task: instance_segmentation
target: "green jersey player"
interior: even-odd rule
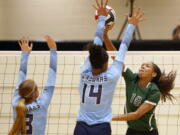
[[[165,100],[168,99],[172,100],[173,96],[170,93],[174,86],[174,82],[176,74],[176,73],[172,71],[166,75],[165,72],[161,72],[160,68],[155,64],[152,62],[147,62],[142,64],[140,70],[139,68],[139,73],[133,73],[129,68],[122,74],[125,80],[126,84],[126,97],[125,114],[114,117],[113,116],[113,121],[127,121],[128,125],[128,129],[126,133],[126,135],[158,135],[158,132],[155,118],[155,114],[154,112],[157,105],[159,101],[161,96],[163,101],[167,101]],[[108,31],[113,28],[111,27],[106,27],[104,33],[104,40],[107,50],[116,50],[116,49],[111,42],[108,37]]]
[[[126,135],[158,135],[158,132],[155,117],[155,109],[160,99],[160,96],[162,96],[162,100],[165,101],[168,99],[172,100],[173,96],[170,93],[174,86],[174,82],[176,74],[176,73],[172,71],[166,75],[164,71],[163,74],[160,69],[157,65],[152,62],[147,62],[142,64],[139,70],[138,74],[134,73],[128,68],[127,69],[123,74],[126,84],[126,100],[125,113],[124,115],[120,115],[113,118],[114,121],[127,121],[129,127],[127,131]]]

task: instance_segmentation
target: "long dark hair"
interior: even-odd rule
[[[92,68],[96,69],[101,68],[103,68],[104,64],[109,61],[108,60],[109,57],[106,51],[102,46],[91,44],[89,44],[88,46],[89,50],[88,48],[89,52],[90,56],[89,55],[90,62],[92,66]]]
[[[176,72],[174,71],[170,71],[167,75],[164,70],[162,73],[160,69],[156,64],[152,63],[153,65],[154,70],[157,74],[155,78],[153,78],[152,82],[153,82],[157,85],[160,90],[161,94],[161,98],[164,103],[167,99],[168,99],[172,101],[174,97],[170,92],[171,92],[171,91],[174,87],[174,81],[176,76]]]

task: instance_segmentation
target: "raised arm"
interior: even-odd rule
[[[115,78],[112,80],[117,80],[121,74],[123,69],[124,59],[125,59],[125,55],[127,51],[131,41],[135,28],[139,23],[140,22],[144,19],[142,19],[143,13],[139,10],[141,9],[137,9],[135,10],[134,11],[132,17],[128,17],[128,23],[129,23],[126,30],[124,37],[120,45],[120,48],[113,63],[109,69],[109,74],[111,74],[112,78]]]
[[[120,48],[117,55],[115,59],[118,61],[123,62],[124,62],[125,55],[128,49],[133,36],[134,31],[136,26],[143,20],[142,15],[143,17],[143,12],[140,11],[140,8],[136,9],[135,9],[133,13],[132,17],[128,17],[128,23],[129,23],[126,30],[124,37],[120,45]]]
[[[32,50],[32,43],[29,47],[29,41],[28,39],[23,37],[19,42],[19,46],[20,46],[22,52],[21,55],[20,66],[19,71],[18,80],[16,84],[16,89],[14,93],[12,101],[12,104],[14,107],[20,98],[19,92],[18,88],[19,90],[19,86],[26,78],[27,69],[28,59],[29,55]]]
[[[96,45],[101,45],[102,47],[103,43],[103,36],[105,24],[106,18],[106,16],[99,16],[98,21],[96,32],[95,35],[93,44],[94,43]]]
[[[107,16],[109,11],[106,10],[106,6],[108,2],[108,0],[105,1],[105,5],[103,2],[103,0],[101,0],[101,4],[97,1],[99,0],[96,0],[96,5],[98,6],[93,5],[93,6],[97,11],[99,17],[98,18],[98,22],[96,32],[94,39],[94,44],[99,45],[101,45],[102,47],[103,43],[103,37],[104,29],[105,25],[106,17]]]
[[[57,51],[57,46],[54,40],[49,36],[45,36],[45,38],[47,42],[48,46],[50,50],[50,62],[49,66],[48,77],[47,81],[45,85],[45,88],[40,98],[42,104],[46,106],[48,106],[51,100],[53,93],[55,85],[56,79],[57,63],[57,54],[56,49]]]
[[[110,39],[109,40],[108,32],[112,29],[114,25],[111,26],[107,25],[104,30],[104,42],[107,50],[110,51],[117,51],[117,50],[114,46]]]
[[[98,21],[95,35],[93,43],[96,45],[101,45],[102,47],[103,43],[103,37],[104,29],[105,25],[106,17],[109,11],[106,10],[106,6],[108,2],[108,0],[105,1],[105,3],[103,3],[103,0],[101,0],[101,4],[97,1],[99,0],[96,0],[96,5],[93,5],[93,7],[97,10],[98,14],[99,18],[98,16]],[[85,62],[83,66],[82,67],[81,72],[85,71],[86,69],[90,69],[91,67],[89,59],[89,57],[88,57]]]

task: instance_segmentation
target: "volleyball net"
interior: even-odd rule
[[[75,127],[77,114],[78,113],[80,100],[78,88],[79,84],[80,68],[89,53],[85,52],[58,52],[58,63],[57,78],[56,85],[53,97],[51,103],[49,107],[48,118],[46,128],[46,135],[72,135]],[[14,91],[16,83],[18,77],[21,52],[1,52],[0,55],[0,135],[4,135],[8,133],[9,130],[12,126],[13,121],[12,116],[12,108],[11,103],[12,95]],[[175,83],[175,87],[172,93],[176,98],[172,103],[168,100],[165,104],[160,101],[156,111],[156,115],[158,127],[160,135],[180,135],[180,73],[178,72]],[[142,63],[148,61],[152,61],[159,65],[160,68],[168,72],[172,69],[178,71],[179,68],[180,70],[180,53],[176,52],[141,52],[135,51],[137,52],[130,52],[126,55],[125,66],[131,68],[135,73]],[[40,91],[44,88],[47,78],[49,62],[49,52],[32,52],[29,58],[27,77],[29,79],[33,79],[37,84]],[[125,99],[125,85],[124,81],[121,77],[117,84],[113,101],[112,107],[113,115],[122,114],[124,109]],[[127,127],[126,122],[111,122],[112,128],[112,135],[124,135],[126,131]],[[116,53],[111,51],[110,55],[114,55]],[[110,58],[109,65],[112,61]]]

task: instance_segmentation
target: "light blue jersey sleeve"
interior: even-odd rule
[[[94,42],[92,42],[96,45],[98,45],[102,46],[103,44],[103,36],[105,24],[106,18],[105,16],[99,16],[97,27],[94,39]]]
[[[136,27],[137,26],[131,25],[133,24],[128,24],[124,37],[120,45],[120,48],[114,61],[108,71],[108,72],[112,77],[113,80],[117,80],[121,74],[122,72],[123,65],[126,53],[129,47],[130,43],[132,39],[133,34]]]
[[[103,44],[103,36],[105,24],[106,18],[105,16],[99,16],[98,22],[95,35],[93,43],[96,45],[98,45],[102,46]],[[86,70],[91,69],[91,65],[89,59],[89,55],[88,57],[83,65],[81,69],[81,73],[85,71]]]
[[[46,83],[45,87],[42,94],[41,95],[40,99],[39,97],[40,105],[47,107],[49,106],[47,105],[49,105],[52,98],[52,97],[54,90],[56,79],[57,63],[57,54],[56,49],[51,49],[50,52],[50,61],[48,75],[48,79]]]
[[[134,31],[136,27],[137,26],[131,25],[133,24],[128,24],[126,32],[124,37],[121,43],[120,48],[116,57],[115,60],[120,62],[124,62],[125,56],[128,49],[133,36]]]
[[[20,98],[19,91],[19,85],[26,79],[27,69],[28,58],[30,53],[28,52],[24,52],[24,50],[21,54],[20,67],[19,71],[18,80],[16,84],[16,88],[12,99],[12,106],[16,106],[16,105]]]

